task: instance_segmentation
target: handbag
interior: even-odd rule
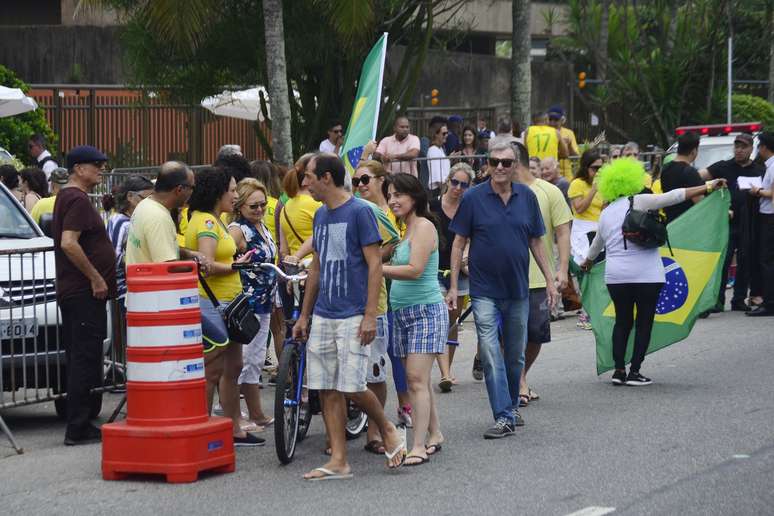
[[[627,249],[626,242],[627,240],[646,248],[658,248],[665,244],[669,247],[670,253],[673,255],[666,225],[664,217],[657,211],[645,211],[635,210],[633,206],[634,196],[629,196],[629,207],[622,225],[622,231],[624,239],[624,249]]]
[[[223,309],[201,273],[197,270],[200,282],[208,297],[221,314],[225,323],[230,341],[236,342],[244,345],[249,344],[258,333],[260,329],[260,320],[256,317],[250,302],[250,298],[243,293],[241,293],[237,296]]]

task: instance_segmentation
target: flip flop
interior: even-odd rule
[[[540,396],[536,393],[530,388],[528,391],[529,401],[536,401],[540,399]]]
[[[519,407],[524,407],[528,406],[530,399],[528,394],[519,394]]]
[[[403,429],[399,429],[401,436],[401,442],[392,452],[388,452],[385,447],[384,455],[387,459],[387,464],[388,468],[392,469],[396,469],[400,467],[404,464],[406,456],[406,431],[404,427]],[[390,465],[390,461],[399,453],[403,454],[400,461],[397,465],[393,466]]]
[[[304,480],[312,481],[335,480],[344,480],[353,478],[353,473],[338,473],[326,468],[319,467],[312,470],[313,471],[320,471],[324,475],[312,477],[304,477],[303,476]]]
[[[426,452],[428,456],[431,456],[442,451],[442,443],[434,443],[426,446]]]
[[[384,443],[379,440],[372,440],[367,443],[364,447],[365,451],[375,454],[380,455],[384,453]],[[380,447],[381,449],[383,451],[380,451]]]
[[[429,457],[422,457],[418,455],[407,455],[404,461],[404,467],[410,467],[419,466],[425,464],[429,462]],[[410,459],[420,459],[420,462],[405,462]]]

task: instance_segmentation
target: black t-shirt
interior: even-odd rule
[[[455,235],[449,228],[451,220],[446,215],[442,208],[441,199],[436,199],[429,202],[430,211],[438,218],[440,234],[441,238],[439,242],[439,270],[450,270],[450,254]]]
[[[65,187],[57,195],[54,208],[52,226],[55,250],[56,270],[56,291],[59,301],[79,295],[92,293],[90,281],[69,259],[61,248],[61,239],[63,231],[79,231],[80,235],[78,241],[88,259],[103,278],[108,288],[108,297],[112,298],[116,297],[116,258],[103,221],[89,200],[86,193],[75,187]]]
[[[739,164],[733,159],[717,162],[707,168],[713,179],[725,178],[728,184],[728,188],[731,194],[732,205],[732,209],[736,215],[740,213],[749,195],[749,191],[743,191],[738,188],[737,180],[740,176],[755,177],[762,177],[765,171],[765,168],[753,162],[745,166]],[[730,220],[737,220],[736,216]]]
[[[701,177],[697,170],[689,164],[683,162],[673,161],[663,168],[661,175],[661,181],[662,191],[665,193],[675,189],[692,187],[704,185],[705,181]],[[693,200],[687,200],[679,204],[664,208],[668,222],[673,221],[693,206]]]

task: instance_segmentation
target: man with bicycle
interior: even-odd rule
[[[307,355],[308,388],[320,391],[324,420],[331,450],[330,460],[326,464],[307,473],[304,478],[308,480],[346,479],[353,477],[347,459],[345,432],[346,396],[354,401],[378,425],[384,441],[388,468],[401,466],[405,453],[405,438],[387,418],[376,396],[367,389],[366,380],[371,341],[375,338],[377,303],[382,279],[380,246],[381,238],[373,212],[366,203],[353,197],[345,188],[345,167],[338,157],[322,154],[310,159],[305,172],[304,184],[315,199],[324,203],[314,216],[313,259],[308,275],[302,312],[293,330],[293,338],[308,340]],[[312,314],[311,330],[308,324]]]

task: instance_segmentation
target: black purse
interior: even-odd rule
[[[626,214],[622,227],[624,249],[627,249],[626,242],[628,240],[641,246],[647,248],[656,248],[661,247],[666,244],[671,254],[673,255],[668,236],[668,232],[665,218],[656,210],[648,211],[635,210],[633,206],[634,196],[629,196],[629,209]]]
[[[239,343],[244,345],[249,344],[258,333],[260,329],[260,322],[250,305],[250,298],[243,293],[239,293],[222,311],[220,311],[226,325],[230,341]],[[218,309],[220,304],[207,283],[200,271],[197,271],[202,287],[213,304]]]

